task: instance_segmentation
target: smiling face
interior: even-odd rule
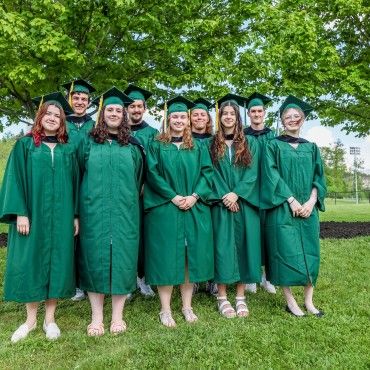
[[[293,108],[290,108],[283,112],[282,121],[283,125],[287,134],[290,135],[295,136],[299,135],[300,129],[302,126],[304,122],[305,118],[303,112],[297,109]]]
[[[172,136],[182,136],[184,132],[185,129],[189,124],[188,114],[185,112],[174,112],[169,115],[169,120],[170,132]]]
[[[71,101],[72,107],[74,112],[77,116],[81,116],[85,115],[89,104],[89,98],[88,94],[80,92],[75,92],[77,93],[73,93]]]
[[[118,128],[122,122],[123,118],[124,110],[123,106],[118,104],[110,104],[105,107],[104,112],[104,121],[107,125],[108,129],[108,131],[114,133],[118,132]]]
[[[207,128],[207,125],[209,121],[209,117],[207,112],[205,110],[201,109],[195,109],[191,111],[191,115],[190,116],[192,129],[194,132],[201,133],[205,133]]]
[[[49,105],[45,114],[42,118],[41,121],[41,125],[43,129],[45,135],[48,136],[56,135],[61,123],[61,115],[60,108],[54,105]]]
[[[235,111],[233,107],[231,106],[226,106],[222,109],[222,113],[220,118],[222,126],[228,131],[234,128],[236,124],[237,116]]]
[[[263,106],[252,106],[248,111],[248,115],[250,119],[250,122],[252,126],[257,126],[261,128],[262,129],[263,127],[265,115],[265,110]]]
[[[128,115],[129,123],[134,125],[139,123],[143,120],[143,116],[145,112],[145,103],[141,100],[135,100],[133,103],[128,106],[127,111]]]

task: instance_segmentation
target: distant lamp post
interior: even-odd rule
[[[350,155],[353,155],[354,157],[354,166],[355,184],[355,190],[356,200],[356,204],[359,204],[358,193],[358,189],[357,170],[357,156],[361,155],[360,154],[360,148],[358,147],[350,147]]]

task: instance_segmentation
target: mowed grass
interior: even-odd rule
[[[348,203],[334,204],[334,199],[327,199],[325,202],[326,208],[326,212],[320,212],[320,221],[325,221],[348,222],[370,222],[370,203],[366,203],[366,202],[358,204],[352,203]]]
[[[135,369],[222,368],[294,369],[299,368],[364,369],[370,366],[369,310],[368,280],[370,253],[370,236],[348,240],[329,239],[322,241],[322,256],[321,271],[315,297],[317,305],[327,313],[321,320],[313,316],[297,319],[285,312],[281,291],[275,296],[259,290],[257,294],[247,296],[251,315],[246,319],[224,319],[217,313],[214,298],[201,293],[194,298],[193,307],[199,318],[199,322],[192,325],[186,324],[181,316],[179,296],[176,292],[173,304],[174,316],[178,324],[177,329],[168,329],[161,326],[158,319],[159,303],[158,298],[146,299],[138,297],[126,305],[124,317],[128,325],[127,333],[113,338],[108,332],[102,338],[88,338],[85,333],[90,316],[88,301],[77,302],[64,301],[58,306],[57,319],[62,331],[62,337],[56,342],[47,342],[41,329],[43,316],[41,310],[37,329],[23,342],[12,344],[9,339],[13,331],[25,318],[24,306],[13,303],[2,303],[0,311],[0,369],[30,368],[43,369],[47,368],[86,369],[121,368]],[[0,270],[2,275],[5,262],[5,249],[0,251]],[[109,329],[110,302],[107,300],[105,326]],[[302,302],[302,288],[295,288],[299,302]],[[234,293],[229,296],[234,301]]]

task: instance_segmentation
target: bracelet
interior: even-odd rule
[[[192,196],[197,200],[200,198],[198,194],[194,193],[192,193],[191,196]]]
[[[295,200],[295,198],[292,198],[294,199],[289,202],[288,200],[288,204],[292,204]]]

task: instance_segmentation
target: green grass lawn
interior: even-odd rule
[[[125,315],[129,330],[118,338],[107,334],[100,338],[88,338],[85,334],[86,326],[89,322],[89,306],[87,301],[76,303],[65,301],[61,303],[57,312],[57,319],[62,331],[62,337],[56,342],[46,341],[42,332],[42,316],[40,311],[38,327],[25,341],[12,345],[9,339],[13,331],[24,319],[24,306],[12,303],[2,303],[0,307],[0,368],[60,368],[101,369],[109,367],[116,368],[225,368],[294,369],[298,368],[365,369],[370,365],[369,311],[368,270],[370,236],[348,240],[329,239],[322,241],[322,262],[315,303],[327,313],[321,320],[311,316],[297,319],[284,312],[284,303],[280,290],[275,297],[262,291],[248,297],[251,314],[247,319],[223,319],[216,311],[214,299],[200,293],[194,299],[193,306],[200,319],[198,323],[192,325],[186,324],[180,314],[179,295],[175,296],[173,308],[178,325],[176,329],[168,329],[161,326],[158,319],[159,303],[157,298],[150,299],[136,298],[126,306]],[[0,272],[4,269],[5,249],[0,251]],[[109,329],[110,306],[106,304],[107,318],[105,324]],[[295,291],[301,293],[302,288]]]

